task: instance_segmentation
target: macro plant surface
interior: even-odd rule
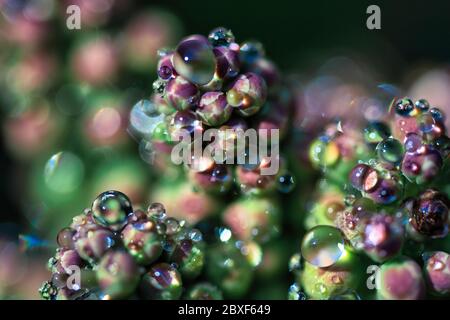
[[[448,162],[450,145],[446,130],[444,113],[424,99],[413,101],[407,97],[394,100],[381,119],[362,125],[348,124],[345,118],[323,125],[323,133],[302,149],[319,178],[301,175],[307,165],[292,156],[295,145],[291,120],[294,115],[291,83],[265,55],[262,45],[257,42],[238,43],[230,30],[221,27],[213,30],[208,36],[194,35],[185,38],[173,49],[160,49],[157,67],[158,78],[153,84],[154,92],[149,99],[139,101],[131,110],[129,131],[139,142],[139,150],[159,173],[152,190],[153,203],[147,210],[133,209],[127,196],[118,191],[103,192],[84,213],[74,218],[72,224],[58,234],[58,248],[55,256],[48,262],[53,277],[39,290],[45,299],[172,299],[273,298],[264,294],[268,286],[282,290],[272,297],[297,300],[316,299],[417,299],[446,297],[450,292],[450,240],[448,236],[449,206]],[[280,152],[250,159],[252,143],[246,142],[239,149],[236,134],[229,130],[278,130]],[[191,137],[184,150],[194,148],[196,134],[215,128],[220,138],[199,142],[203,149],[213,146],[213,153],[190,156],[189,163],[173,164],[171,154],[183,134]],[[293,212],[303,198],[294,196],[299,187],[314,202],[310,209]],[[218,163],[213,155],[220,152],[226,158],[245,154],[246,163]],[[275,161],[279,162],[279,171],[266,176],[262,171]],[[296,230],[297,243],[283,234],[286,227]],[[260,141],[270,141],[273,136],[257,136]],[[287,277],[295,280],[291,286],[285,285]],[[287,254],[296,252],[290,260]],[[80,277],[74,278],[77,269]]]

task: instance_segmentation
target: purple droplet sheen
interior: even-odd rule
[[[378,262],[384,261],[396,255],[400,250],[402,246],[404,237],[404,231],[402,225],[392,216],[377,214],[379,215],[372,216],[365,225],[363,236],[364,245],[364,249],[372,259]]]
[[[450,202],[446,195],[438,192],[433,189],[428,189],[419,196],[419,199],[414,201],[412,210],[410,213],[410,222],[416,231],[423,235],[437,238],[446,236],[448,232],[448,219]]]
[[[377,186],[374,191],[368,194],[368,197],[372,199],[375,202],[379,204],[389,204],[398,200],[399,194],[400,192],[398,184],[395,180],[389,179],[381,179],[381,182]]]
[[[407,152],[414,152],[419,149],[422,145],[422,140],[421,136],[415,133],[408,133],[405,138],[405,140],[404,145]]]
[[[251,71],[259,75],[265,80],[267,85],[269,88],[277,84],[281,80],[281,76],[279,71],[275,64],[271,61],[265,58],[258,58],[251,66]]]
[[[371,167],[365,164],[357,164],[351,171],[349,175],[350,182],[354,188],[362,192],[365,188],[365,182],[367,177],[376,174],[376,171]]]
[[[439,173],[442,166],[443,162],[442,158],[439,152],[430,146],[426,145],[422,145],[417,151],[413,153],[407,152],[404,157],[402,161],[401,168],[403,174],[410,180],[420,184],[424,183],[429,182],[435,178]]]
[[[64,228],[58,233],[57,238],[57,242],[59,246],[59,247],[63,248],[72,249],[74,248],[74,244],[73,237],[76,231],[70,228]]]
[[[172,75],[172,69],[170,67],[166,66],[162,66],[158,71],[158,76],[162,79],[164,80],[168,80]]]
[[[217,61],[216,72],[216,76],[220,79],[229,79],[237,76],[240,70],[239,54],[237,52],[226,47],[216,47],[213,51]]]
[[[173,77],[178,76],[173,66],[172,61],[173,53],[170,53],[160,58],[157,67],[158,72],[158,76],[163,80],[167,80],[173,76]]]

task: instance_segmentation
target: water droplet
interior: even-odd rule
[[[172,68],[166,65],[162,65],[159,69],[158,72],[158,76],[163,80],[167,80],[171,78],[173,74],[173,72]]]
[[[150,204],[147,210],[148,215],[157,220],[161,220],[165,218],[166,216],[166,211],[164,206],[160,203],[155,202],[155,203]]]
[[[167,218],[164,222],[166,226],[166,234],[169,235],[173,235],[177,233],[179,231],[180,227],[179,223],[176,219],[172,218]]]
[[[153,82],[152,87],[155,94],[163,95],[167,84],[168,83],[160,79],[158,79]]]
[[[279,177],[278,178],[278,190],[283,193],[287,193],[291,192],[294,188],[295,186],[295,182],[294,178],[291,174],[287,173]]]
[[[309,153],[311,161],[315,164],[321,167],[326,167],[334,165],[338,161],[340,156],[340,152],[338,147],[336,143],[332,141],[326,141],[326,139],[317,139],[311,144]]]
[[[84,166],[81,160],[73,153],[63,151],[57,153],[50,158],[45,165],[44,174],[45,183],[53,192],[66,194],[72,192],[80,186],[84,177]]]
[[[259,58],[263,56],[264,56],[264,50],[263,46],[260,42],[250,41],[251,42],[246,42],[241,45],[240,50],[240,56],[241,60],[245,63],[250,64],[254,62]]]
[[[407,152],[414,152],[419,149],[422,145],[422,139],[418,134],[414,133],[408,133],[406,136],[404,145]]]
[[[235,38],[231,30],[227,29],[223,27],[218,27],[211,31],[208,36],[208,39],[213,46],[227,46],[235,41]]]
[[[433,259],[430,263],[434,271],[439,271],[444,269],[445,267],[445,263],[440,260],[435,258],[436,259],[431,258]]]
[[[430,133],[434,130],[436,123],[436,121],[433,116],[429,113],[424,113],[419,116],[418,121],[420,130],[424,133]]]
[[[74,245],[73,236],[75,233],[75,231],[73,229],[69,228],[65,228],[61,230],[60,230],[57,236],[57,243],[59,247],[64,248],[72,249]]]
[[[342,278],[341,277],[337,275],[333,275],[331,279],[332,283],[335,284],[342,284],[343,282]]]
[[[300,292],[300,288],[296,282],[289,287],[288,296],[288,300],[306,300],[306,296],[301,290]]]
[[[314,289],[317,291],[322,295],[325,295],[328,291],[327,286],[322,283],[316,283]]]
[[[101,225],[117,230],[126,222],[127,216],[133,212],[131,202],[128,197],[124,194],[118,191],[110,190],[112,191],[107,191],[99,195],[95,200],[92,205],[92,211],[94,219]]]
[[[178,74],[179,74],[186,79],[191,82],[198,85],[204,85],[210,82],[213,78],[215,72],[216,62],[214,54],[206,38],[199,35],[195,35],[184,39],[179,44],[174,53],[173,60],[174,67]]]
[[[389,163],[396,165],[400,163],[403,157],[403,147],[401,143],[397,140],[393,138],[388,138],[379,143],[376,148],[377,150],[378,157],[382,160]]]
[[[301,246],[301,253],[304,259],[313,265],[319,267],[328,267],[336,263],[345,251],[343,235],[340,230],[331,226],[321,225],[313,228],[304,236]]]
[[[367,143],[378,143],[385,139],[389,137],[391,133],[389,128],[385,123],[376,121],[368,124],[368,125],[364,130],[364,138]]]
[[[263,254],[263,252],[260,246],[255,242],[250,242],[243,244],[240,249],[242,254],[246,257],[251,266],[256,267],[262,262]]]
[[[397,101],[394,106],[395,110],[396,113],[402,116],[411,116],[414,110],[414,105],[411,99],[407,98],[404,98]]]
[[[165,300],[175,300],[180,298],[183,289],[181,277],[180,273],[172,266],[166,263],[160,263],[151,267],[151,269],[142,277],[141,284],[141,290],[144,297],[148,299]]]
[[[298,253],[292,256],[289,261],[289,272],[293,272],[298,271],[300,270],[302,265],[301,264],[301,255]]]
[[[231,239],[232,234],[231,230],[227,228],[220,228],[218,234],[219,232],[219,237],[220,241],[225,242],[226,242]]]
[[[426,112],[430,107],[430,105],[428,101],[424,99],[420,99],[415,102],[415,106],[418,111],[421,112]]]
[[[439,109],[434,107],[429,110],[433,118],[437,121],[443,122],[445,119],[444,113]]]
[[[133,107],[130,113],[130,123],[131,129],[142,135],[148,135],[152,133],[158,124],[162,123],[164,120],[164,115],[157,112],[155,105],[151,101],[147,100],[139,100]]]
[[[202,241],[203,237],[201,232],[200,231],[196,229],[192,229],[189,233],[189,238],[195,242],[197,242]]]

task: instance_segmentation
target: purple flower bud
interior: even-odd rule
[[[164,97],[159,94],[155,94],[153,95],[152,95],[151,99],[153,102],[157,111],[160,113],[167,115],[174,113],[177,110],[171,106]]]
[[[99,264],[97,272],[97,277],[99,285],[104,294],[113,299],[120,298],[124,298],[130,295],[135,289],[139,280],[139,274],[138,269],[132,257],[124,251],[111,251],[106,253]]]
[[[363,235],[364,249],[369,256],[374,260],[378,262],[384,261],[396,255],[400,250],[402,246],[404,237],[404,230],[401,224],[392,216],[379,214],[371,217],[366,223]]]
[[[109,230],[101,227],[97,225],[87,225],[79,230],[74,236],[75,248],[82,259],[89,261],[93,261],[97,260],[102,257],[105,252],[115,244],[113,233]]]
[[[443,295],[448,295],[450,292],[450,259],[449,254],[441,251],[433,252],[426,260],[424,269],[427,280],[432,290],[436,293]]]
[[[435,178],[439,173],[443,163],[442,158],[439,152],[430,146],[426,145],[423,145],[414,152],[409,152],[405,153],[401,166],[401,171],[410,181],[414,181],[418,184],[429,182]]]
[[[381,179],[381,182],[377,184],[375,190],[367,194],[368,197],[372,199],[375,203],[382,204],[389,204],[394,202],[398,200],[400,195],[400,187],[398,182],[392,179]]]
[[[163,56],[159,61],[157,67],[157,72],[159,77],[163,80],[167,80],[178,75],[175,70],[173,66],[172,61],[173,53],[169,53],[169,54]]]
[[[172,300],[179,299],[182,293],[182,281],[181,276],[178,271],[167,263],[159,263],[151,268],[149,272],[144,275],[141,282],[140,287],[141,294],[146,298],[150,299],[167,300]]]
[[[207,92],[201,97],[198,108],[196,111],[197,114],[206,125],[213,126],[217,126],[222,124],[227,121],[230,117],[232,112],[232,107],[227,103],[227,99],[225,93],[219,92],[214,91],[212,92]]]
[[[190,170],[189,173],[189,178],[192,183],[198,187],[206,191],[213,192],[223,192],[228,191],[232,183],[232,177],[230,171],[230,167],[224,164],[213,164],[211,167],[204,171]],[[195,169],[201,169],[200,167]]]
[[[280,73],[278,69],[275,64],[271,61],[265,58],[258,58],[251,66],[251,71],[261,76],[265,81],[269,89],[270,88],[279,83],[281,79]]]
[[[230,105],[237,108],[238,112],[243,116],[247,117],[257,113],[266,101],[267,93],[267,87],[263,78],[253,73],[247,73],[241,75],[236,79],[231,88],[227,93],[227,100]]]
[[[199,92],[197,87],[182,77],[178,76],[169,80],[165,89],[165,98],[168,103],[174,108],[178,110],[185,110],[190,108],[197,104],[199,97]]]
[[[74,250],[60,249],[55,256],[57,263],[52,267],[52,271],[62,274],[66,274],[69,270],[66,270],[72,266],[81,266],[82,262],[80,257],[78,253]]]
[[[57,238],[57,243],[59,247],[70,249],[73,249],[74,247],[73,237],[76,231],[70,228],[64,228],[58,233]]]
[[[414,152],[418,150],[422,145],[422,140],[421,136],[415,133],[408,133],[405,138],[404,147],[405,145],[405,150],[408,152]]]
[[[218,78],[224,80],[232,78],[236,76],[239,72],[240,64],[239,59],[239,55],[237,52],[226,47],[214,47],[214,53],[217,60],[217,64],[215,73]]]
[[[376,275],[377,294],[379,299],[392,300],[414,300],[423,299],[425,292],[425,287],[420,267],[416,262],[408,258],[395,258],[397,259],[390,260],[382,265]]]
[[[178,141],[179,137],[186,131],[191,134],[195,134],[195,132],[202,132],[203,130],[202,122],[198,118],[197,114],[191,111],[185,110],[187,111],[178,111],[174,114],[172,116],[170,120],[170,124],[168,129],[171,137],[173,140]]]
[[[410,222],[416,231],[423,235],[435,238],[436,237],[443,237],[447,235],[448,231],[448,213],[450,205],[450,202],[446,195],[433,189],[428,189],[421,194],[418,199],[414,199],[409,213],[410,217]]]
[[[156,229],[156,225],[153,221],[143,220],[134,223],[130,223],[122,230],[121,237],[124,245],[128,252],[135,260],[138,264],[147,265],[155,261],[161,254],[163,249],[162,246],[162,240]]]
[[[263,198],[244,198],[233,203],[226,208],[223,217],[225,223],[231,230],[238,239],[246,241],[249,240],[254,240],[261,243],[266,242],[279,232],[279,220],[280,216],[279,208],[273,205],[270,200]]]
[[[358,164],[350,171],[349,178],[351,183],[353,187],[360,191],[369,192],[373,192],[378,185],[381,180],[378,176],[377,171],[370,166],[365,164]]]

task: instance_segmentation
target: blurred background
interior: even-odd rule
[[[264,44],[266,54],[278,65],[282,76],[293,80],[297,112],[294,127],[315,131],[320,123],[319,119],[341,116],[370,119],[377,118],[376,105],[385,102],[385,96],[408,94],[415,98],[426,96],[430,102],[450,112],[450,4],[443,1],[270,1],[195,1],[159,0],[146,1],[106,0],[0,0],[0,98],[1,126],[0,167],[2,171],[0,225],[0,298],[38,298],[37,288],[49,275],[44,267],[58,230],[70,222],[71,217],[88,207],[97,194],[106,189],[118,189],[129,195],[134,203],[145,203],[157,193],[163,198],[164,190],[154,190],[155,173],[146,153],[145,145],[139,145],[127,131],[129,111],[138,100],[149,97],[156,74],[157,49],[174,46],[182,37],[195,33],[206,34],[216,26],[227,26],[241,40],[255,39]],[[366,9],[372,3],[381,7],[381,30],[368,30],[366,26]],[[67,6],[77,4],[81,10],[81,30],[69,30],[66,25]]]

